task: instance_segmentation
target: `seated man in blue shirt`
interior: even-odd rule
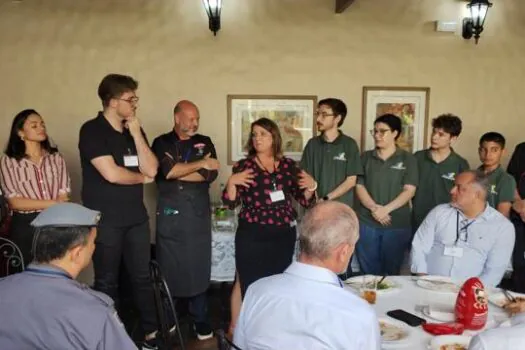
[[[436,206],[427,216],[417,231],[412,243],[411,262],[411,273],[422,275],[426,274],[448,276],[457,281],[462,282],[471,277],[479,277],[486,286],[495,286],[499,284],[509,264],[515,240],[515,229],[508,219],[487,203],[488,182],[486,176],[479,172],[473,171],[466,171],[456,177],[454,186],[451,191],[451,203]]]
[[[117,349],[122,350],[137,349],[119,320],[113,307],[113,300],[106,295],[92,290],[76,281],[76,277],[90,262],[95,246],[95,240],[100,213],[72,203],[60,203],[42,211],[31,224],[36,228],[36,236],[34,240],[34,263],[29,265],[25,271],[0,280],[0,315],[4,315],[0,326],[0,349],[54,349],[58,350],[81,349]]]
[[[336,349],[359,350],[379,350],[381,343],[377,317],[374,311],[363,299],[344,289],[337,275],[346,270],[358,238],[358,220],[352,209],[346,205],[338,202],[326,201],[317,205],[306,214],[301,223],[299,240],[300,246],[300,255],[298,261],[291,264],[284,273],[264,278],[254,283],[248,288],[234,335],[234,343],[244,350],[267,349]]]

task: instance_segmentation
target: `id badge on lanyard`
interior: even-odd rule
[[[133,155],[131,151],[132,150],[128,148],[128,155],[124,155],[123,159],[124,161],[124,166],[127,167],[137,167],[139,166],[139,162],[138,155]]]
[[[456,233],[456,239],[454,245],[449,245],[444,248],[444,255],[459,258],[463,257],[464,249],[463,247],[458,247],[457,244],[460,240],[464,242],[468,242],[468,230],[469,226],[473,224],[475,220],[474,220],[460,228],[459,225],[459,212],[457,212]],[[461,233],[465,232],[464,239],[461,238]]]

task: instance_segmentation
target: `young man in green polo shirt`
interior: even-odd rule
[[[488,201],[490,205],[508,218],[509,217],[516,190],[516,180],[501,167],[501,159],[505,153],[505,140],[504,136],[496,132],[487,132],[480,139],[478,153],[482,164],[478,169],[487,175],[489,184],[488,193]]]
[[[316,123],[321,135],[309,140],[303,152],[300,166],[315,179],[318,185],[317,190],[318,201],[323,200],[336,200],[344,203],[352,207],[357,175],[362,174],[360,154],[356,141],[352,138],[342,133],[339,129],[343,124],[347,113],[347,108],[344,102],[335,98],[322,99],[318,104]]]
[[[411,222],[411,213],[409,202],[415,194],[418,183],[418,171],[417,162],[414,155],[396,146],[396,141],[401,134],[402,126],[400,118],[390,113],[377,118],[374,123],[374,129],[370,132],[374,136],[375,148],[362,154],[363,174],[359,176],[356,191],[360,204],[357,210],[360,221],[360,237],[356,247],[356,253],[361,269],[365,274],[386,275],[399,275],[406,251],[410,245],[412,237]]]
[[[450,201],[450,192],[454,186],[455,176],[460,173],[469,169],[469,163],[454,151],[451,146],[458,138],[462,130],[462,122],[460,118],[451,114],[443,114],[432,120],[432,126],[431,147],[427,149],[416,152],[415,156],[418,162],[419,178],[418,188],[413,200],[413,231],[415,232],[426,216],[433,208],[440,204],[447,203]]]

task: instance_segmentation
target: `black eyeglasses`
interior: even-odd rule
[[[315,114],[317,117],[321,116],[323,118],[330,116],[334,116],[334,114],[330,114],[325,112],[316,111],[318,112],[315,112]]]
[[[119,98],[118,100],[124,101],[130,103],[132,105],[134,105],[138,103],[139,99],[139,97],[135,96],[136,97],[132,97],[127,99],[123,99]]]
[[[371,136],[376,136],[374,135],[379,134],[381,137],[385,135],[388,132],[392,130],[390,129],[372,129],[368,132],[370,132]]]

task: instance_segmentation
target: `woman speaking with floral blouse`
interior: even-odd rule
[[[19,246],[26,266],[32,259],[33,228],[29,225],[39,212],[59,202],[68,201],[70,192],[70,177],[66,168],[66,164],[56,147],[51,146],[43,119],[35,110],[27,109],[17,114],[13,121],[7,146],[5,150],[5,155],[0,160],[0,182],[3,193],[13,213],[10,230],[10,238]]]
[[[292,199],[295,198],[302,206],[307,207],[312,203],[317,185],[311,176],[298,168],[297,164],[291,159],[284,157],[282,151],[282,139],[277,125],[269,119],[263,117],[252,123],[250,138],[246,146],[248,157],[241,160],[233,166],[232,173],[223,192],[223,202],[231,208],[243,203],[239,214],[239,223],[235,238],[236,264],[243,297],[249,285],[259,279],[274,274],[282,273],[292,261],[296,238],[296,220],[297,214],[292,205]]]

